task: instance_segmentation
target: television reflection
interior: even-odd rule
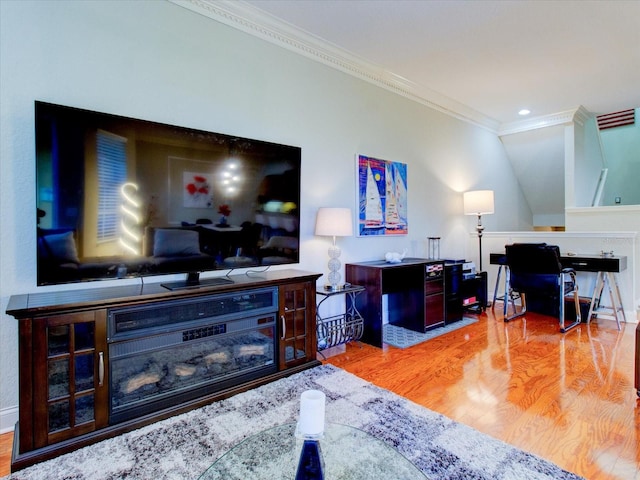
[[[36,136],[38,285],[176,273],[187,273],[299,262],[300,183],[301,148],[40,102],[35,103]]]

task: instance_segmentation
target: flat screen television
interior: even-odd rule
[[[35,101],[37,236],[37,284],[42,285],[184,273],[184,280],[165,284],[168,289],[199,286],[199,272],[294,263],[299,262],[299,244],[301,149],[296,147]],[[224,277],[213,277],[209,282],[222,282]]]

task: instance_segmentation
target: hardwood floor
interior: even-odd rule
[[[535,314],[505,324],[497,307],[495,316],[491,311],[479,316],[477,323],[404,350],[386,346],[380,349],[365,345],[348,345],[343,353],[329,357],[326,361],[428,408],[508,443],[547,459],[566,469],[589,479],[640,479],[640,404],[633,383],[634,378],[635,324],[624,324],[620,333],[614,322],[603,320],[579,327],[565,334],[559,333],[557,319]]]
[[[7,475],[10,473],[11,454],[12,450],[13,434],[11,433],[8,433],[0,435],[0,477]]]
[[[640,479],[640,404],[633,385],[634,365],[635,324],[623,324],[623,330],[618,332],[614,323],[604,319],[563,334],[559,334],[557,320],[536,314],[505,324],[499,314],[488,311],[477,323],[407,349],[388,347],[380,349],[364,344],[336,348],[326,361],[442,414],[506,442],[545,458],[568,470],[590,479]],[[0,477],[9,473],[12,434],[0,435]]]

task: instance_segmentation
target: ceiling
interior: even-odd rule
[[[640,0],[601,1],[491,0],[248,0],[240,3],[245,10],[262,16],[255,17],[285,28],[289,35],[297,35],[369,66],[373,65],[385,72],[387,77],[403,83],[418,97],[433,101],[449,110],[466,110],[496,126],[521,121],[518,111],[523,108],[530,109],[532,118],[552,115],[582,106],[592,114],[607,113],[640,106]]]
[[[489,129],[501,136],[537,225],[562,225],[564,213],[564,175],[556,170],[564,165],[563,130],[552,127],[595,115],[640,107],[640,0],[203,0],[169,0],[179,5],[454,116]],[[517,115],[523,107],[531,111],[527,118]],[[555,195],[538,195],[542,191],[552,191]]]

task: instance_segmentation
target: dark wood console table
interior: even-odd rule
[[[294,270],[280,270],[253,274],[228,276],[231,283],[170,291],[157,283],[18,295],[10,297],[7,312],[19,321],[19,421],[16,426],[11,467],[13,471],[195,408],[320,364],[316,357],[316,282],[320,274]],[[191,391],[185,392],[184,383],[190,375],[202,375],[193,379]]]
[[[356,306],[364,319],[364,329],[362,341],[378,347],[383,345],[383,296],[387,296],[388,317],[389,323],[420,332],[445,324],[444,289],[444,261],[415,258],[405,258],[401,263],[388,263],[384,261],[375,261],[345,264],[346,281],[353,284],[362,285],[366,289],[356,299]]]

